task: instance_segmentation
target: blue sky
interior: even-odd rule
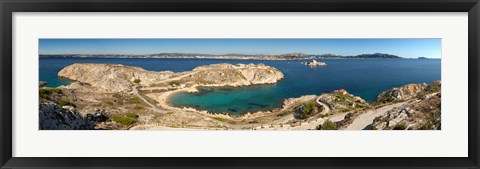
[[[213,54],[217,55],[234,53],[241,54],[281,54],[299,52],[307,54],[323,54],[352,55],[376,53],[385,53],[392,54],[407,58],[415,58],[420,57],[437,58],[441,58],[441,39],[415,39],[410,38],[406,39],[39,39],[39,54],[143,54],[166,53],[190,53]]]

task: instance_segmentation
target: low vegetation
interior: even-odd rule
[[[407,128],[405,124],[401,123],[397,124],[396,124],[393,129],[394,130],[405,130]]]
[[[129,126],[133,124],[137,121],[138,115],[136,113],[130,112],[123,115],[115,115],[112,117],[113,121],[122,125]]]
[[[128,114],[127,112],[125,116],[130,118],[134,119],[138,118],[138,114],[137,114],[133,112],[128,112]]]
[[[426,92],[422,91],[421,91],[417,93],[415,97],[418,99],[421,99],[422,100],[426,98]]]
[[[337,126],[335,122],[332,122],[332,121],[328,119],[329,120],[326,120],[323,124],[318,126],[317,129],[318,130],[337,130]]]
[[[138,84],[142,81],[139,79],[135,79],[133,82],[137,84]]]
[[[432,93],[440,92],[441,91],[441,87],[438,85],[429,85],[427,89],[427,92]]]
[[[48,96],[54,93],[61,94],[62,94],[62,90],[55,88],[43,88],[39,89],[39,97],[43,99],[47,99],[50,97]]]
[[[66,100],[60,100],[58,103],[59,105],[63,107],[64,106],[69,106],[76,107],[75,104],[72,103]]]
[[[180,82],[178,81],[172,81],[168,83],[170,86],[174,86],[175,87],[176,86],[180,86]]]
[[[219,117],[213,117],[213,119],[214,119],[221,122],[226,122],[227,120],[223,118]]]
[[[141,99],[138,97],[134,97],[130,99],[129,99],[128,103],[133,104],[140,104],[141,103]]]
[[[133,108],[136,110],[140,110],[144,109],[144,107],[137,105]]]
[[[336,94],[335,97],[335,101],[342,103],[344,103],[344,104],[348,102],[349,101],[355,100],[353,96],[349,94]]]
[[[336,109],[339,110],[341,112],[347,112],[352,110],[352,108],[348,107],[340,107]]]
[[[315,102],[312,100],[308,102],[302,106],[299,110],[298,117],[296,118],[301,119],[305,119],[312,116],[314,113],[316,107],[315,106]]]
[[[440,130],[441,128],[441,115],[440,110],[436,110],[438,111],[433,111],[428,117],[426,121],[423,125],[419,127],[419,130]]]

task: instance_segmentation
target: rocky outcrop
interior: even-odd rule
[[[175,73],[169,71],[161,72],[148,71],[138,67],[126,66],[118,64],[89,64],[81,63],[71,65],[66,67],[59,72],[58,76],[81,82],[91,86],[103,89],[110,92],[126,92],[131,91],[136,84],[146,86],[168,82],[180,86],[184,84],[195,84],[201,86],[243,86],[255,84],[268,84],[275,83],[285,76],[277,69],[263,64],[239,64],[235,65],[227,64],[217,64],[202,66],[196,68],[189,72]]]
[[[88,84],[92,86],[101,88],[107,91],[116,92],[121,92],[130,91],[134,85],[134,81],[138,79],[139,81],[138,83],[142,85],[149,85],[159,81],[164,80],[172,76],[175,73],[168,71],[162,72],[158,72],[148,71],[138,67],[126,66],[119,64],[101,64],[78,63],[67,66],[58,73],[58,76]]]
[[[372,124],[370,126],[371,129],[388,130],[403,130],[407,129],[414,130],[437,130],[441,129],[441,81],[437,80],[429,84],[410,84],[398,88],[394,88],[379,95],[378,98],[378,104],[386,103],[394,101],[403,101],[403,106],[390,110],[384,115],[376,117]]]
[[[275,83],[285,77],[280,71],[273,67],[267,66],[263,64],[241,64],[233,65],[224,63],[222,64],[216,64],[205,66],[201,66],[193,69],[194,75],[188,81],[193,81],[199,85],[204,86],[234,86],[234,87],[251,85],[258,84],[270,84]]]
[[[357,109],[364,108],[369,106],[367,102],[361,98],[357,96],[355,96],[349,93],[345,90],[344,89],[340,89],[338,90],[334,90],[334,91],[330,93],[326,93],[319,96],[318,99],[320,101],[327,104],[328,106],[336,112],[346,112]]]
[[[313,67],[318,66],[324,66],[328,65],[324,62],[318,62],[315,60],[313,60],[309,62],[302,62],[303,65],[304,63],[304,65]]]
[[[431,93],[440,92],[441,85],[441,81],[437,80],[438,81],[435,81],[430,84],[410,84],[399,87],[396,87],[384,92],[383,92],[377,96],[377,102],[380,103],[385,103],[398,101],[402,101],[414,98],[419,98],[424,97]]]
[[[94,124],[88,121],[71,107],[64,106],[65,108],[60,107],[59,105],[53,102],[49,101],[42,101],[39,106],[39,129],[42,130],[89,130],[94,129]]]
[[[48,84],[48,82],[44,81],[39,81],[39,87],[42,87]]]
[[[408,103],[401,107],[395,108],[390,111],[384,115],[376,117],[372,124],[370,126],[371,129],[382,130],[441,130],[441,94],[437,93],[424,100]]]

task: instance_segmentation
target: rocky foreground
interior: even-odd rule
[[[59,129],[98,129],[121,130],[127,129],[136,130],[330,130],[415,130],[419,129],[430,130],[436,130],[441,129],[440,117],[441,103],[441,81],[436,81],[430,84],[411,84],[391,89],[380,94],[376,102],[369,104],[359,97],[353,95],[342,89],[319,95],[309,95],[285,100],[282,108],[278,108],[270,111],[248,113],[241,116],[231,116],[227,114],[212,114],[208,112],[189,108],[172,107],[168,105],[168,96],[177,92],[196,92],[196,86],[229,86],[238,87],[251,85],[276,83],[284,77],[282,73],[275,68],[261,64],[217,64],[197,67],[191,71],[175,73],[170,71],[157,72],[145,70],[141,68],[114,64],[73,64],[60,71],[58,76],[78,81],[70,85],[57,88],[40,88],[40,129],[54,130]]]

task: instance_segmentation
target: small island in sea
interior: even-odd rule
[[[441,130],[441,100],[440,59],[426,59],[414,55],[409,59],[392,54],[379,53],[350,55],[289,53],[285,54],[199,54],[199,52],[144,54],[52,54],[51,50],[66,52],[54,45],[63,46],[62,39],[40,40],[40,48],[44,47],[49,54],[40,54],[39,109],[39,129],[44,130],[251,130]],[[79,48],[68,53],[97,50],[96,48],[86,49],[82,43],[96,43],[101,47],[107,47],[113,42],[105,42],[101,39],[74,39],[71,48]],[[184,42],[209,48],[209,45],[247,42],[241,39],[224,40],[218,39],[193,39]],[[382,40],[380,44],[389,43],[408,48],[409,44],[428,43],[439,44],[438,40],[424,39],[413,39],[408,43],[396,39]],[[362,45],[376,43],[377,39],[366,39],[362,41],[357,40],[345,40],[345,44]],[[292,44],[301,42],[314,44],[325,41],[323,38],[308,41],[292,40]],[[122,46],[142,41],[128,40],[115,45]],[[170,44],[168,39],[162,39],[162,44]],[[255,43],[264,39],[249,39]],[[212,46],[210,50],[221,50]],[[244,49],[256,50],[252,46]],[[358,48],[346,45],[344,47]],[[440,52],[435,47],[434,52]]]

